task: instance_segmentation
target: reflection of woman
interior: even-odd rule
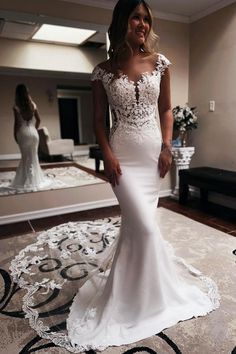
[[[14,127],[14,137],[21,151],[21,160],[16,172],[16,174],[11,186],[18,189],[22,189],[26,190],[31,189],[36,190],[44,185],[46,179],[40,167],[38,157],[38,148],[39,138],[37,130],[40,124],[40,117],[36,105],[32,100],[26,87],[24,84],[20,84],[16,87],[15,96],[15,104],[13,108],[15,120]]]
[[[73,343],[81,348],[99,348],[130,343],[155,334],[175,324],[179,321],[206,314],[218,306],[217,292],[214,283],[210,281],[212,297],[209,297],[195,285],[191,285],[176,274],[181,270],[181,266],[173,261],[174,257],[165,243],[157,227],[155,218],[160,180],[170,168],[171,160],[170,142],[172,134],[172,119],[170,99],[168,60],[163,55],[155,53],[150,43],[154,37],[150,10],[145,1],[133,0],[119,0],[114,10],[112,22],[109,31],[110,43],[110,59],[97,66],[92,75],[94,98],[95,126],[97,138],[103,152],[106,174],[119,201],[122,213],[122,222],[119,240],[109,275],[103,287],[94,277],[87,281],[80,289],[74,300],[67,323],[69,337]],[[107,102],[112,111],[113,125],[109,141],[107,140],[103,125]],[[182,272],[192,280],[190,272],[197,273],[182,261]],[[160,133],[156,118],[156,108],[159,108],[161,127]]]

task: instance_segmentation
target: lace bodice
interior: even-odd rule
[[[29,115],[31,116],[23,117],[23,116],[21,112],[19,107],[16,105],[13,106],[13,109],[16,113],[16,117],[19,128],[26,126],[35,126],[34,115],[35,111],[37,108],[36,104],[33,102],[32,101],[33,105],[33,110],[32,114]]]
[[[102,68],[98,64],[95,68],[92,74],[91,80],[101,80],[107,95],[112,114],[112,121],[111,138],[115,132],[130,133],[134,136],[141,138],[140,130],[142,130],[142,134],[153,131],[157,129],[157,123],[156,116],[159,93],[160,93],[160,86],[161,78],[170,62],[164,55],[159,54],[157,58],[156,65],[152,72],[144,72],[136,82],[129,79],[127,75],[123,74],[117,78],[114,78],[114,74]]]

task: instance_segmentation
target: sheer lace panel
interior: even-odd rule
[[[110,137],[112,143],[115,144],[114,136],[119,134],[119,138],[126,137],[128,135],[132,135],[132,139],[138,143],[142,142],[143,138],[146,136],[155,136],[160,135],[157,123],[156,116],[160,87],[161,77],[164,73],[170,62],[164,55],[159,54],[158,57],[155,68],[152,72],[145,72],[140,75],[140,79],[136,82],[129,79],[127,75],[123,74],[114,80],[114,74],[98,66],[96,66],[92,74],[91,81],[101,80],[106,91],[112,114],[112,127]]]

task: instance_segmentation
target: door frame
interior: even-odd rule
[[[81,118],[82,120],[81,111],[81,99],[79,95],[80,92],[84,92],[81,90],[77,90],[61,89],[57,89],[57,99],[61,98],[66,99],[76,99],[77,101],[77,115],[79,134],[79,139],[80,145],[83,140],[82,123]]]

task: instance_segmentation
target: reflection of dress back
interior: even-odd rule
[[[23,111],[21,110],[19,106],[15,105],[13,107],[19,128],[22,126],[28,126],[33,124],[34,126],[34,117],[35,111],[37,108],[36,104],[33,102],[32,101],[33,106],[33,110]]]
[[[35,126],[34,114],[37,108],[35,103],[33,103],[33,111],[25,113],[26,112],[22,113],[19,107],[15,105],[13,108],[14,109],[17,129],[16,136],[19,147],[21,154],[21,160],[16,172],[16,175],[11,185],[11,186],[15,188],[32,189],[30,188],[36,189],[43,183],[45,179],[42,171],[39,164],[38,155],[38,149],[39,139],[38,132]]]
[[[23,112],[20,109],[16,104],[13,108],[15,112],[17,127],[18,127],[17,132],[17,141],[19,145],[21,152],[24,147],[30,148],[38,148],[38,142],[39,140],[37,131],[35,127],[34,113],[35,113],[36,108],[37,108],[35,103],[33,103],[33,111]]]

